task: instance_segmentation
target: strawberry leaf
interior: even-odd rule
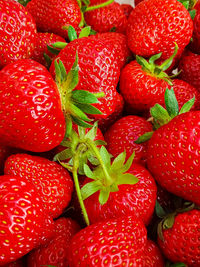
[[[103,146],[108,144],[104,141],[102,140],[95,140],[94,142],[96,146],[100,146],[103,145]]]
[[[125,184],[129,184],[133,185],[137,183],[139,182],[137,181],[139,181],[137,177],[132,174],[127,173],[120,175],[119,177],[118,175],[117,184],[120,185]]]
[[[82,120],[77,118],[78,117],[74,117],[73,115],[71,115],[73,122],[80,126],[87,128],[91,128],[93,126],[91,124],[87,123]]]
[[[81,30],[80,35],[79,33],[79,38],[86,37],[88,37],[90,35],[91,27],[89,26],[87,26],[82,29]]]
[[[54,48],[61,49],[65,48],[67,45],[67,43],[65,42],[56,42],[52,44],[51,44]]]
[[[72,153],[71,149],[68,148],[60,152],[54,156],[53,161],[62,161],[68,159],[72,157]]]
[[[104,163],[107,168],[110,168],[111,164],[110,155],[107,150],[103,145],[100,149],[100,154],[102,159]]]
[[[123,165],[125,161],[126,155],[126,151],[125,151],[121,153],[114,159],[114,160],[112,164],[112,169],[122,168]]]
[[[105,189],[100,190],[99,199],[99,203],[102,205],[104,205],[108,200],[110,192],[109,188],[105,188]]]
[[[196,10],[194,9],[192,10],[190,10],[189,13],[192,20],[194,20],[194,19],[196,15]]]
[[[179,114],[180,114],[190,111],[190,110],[194,104],[195,100],[195,97],[194,97],[188,101],[184,104],[180,110]]]
[[[93,126],[87,133],[85,136],[85,138],[90,138],[88,139],[94,140],[96,136],[97,132],[97,127],[98,129],[97,122],[95,122]]]
[[[73,100],[79,102],[77,103],[87,104],[91,104],[98,103],[98,100],[96,96],[88,91],[82,90],[76,90],[72,92],[72,96]]]
[[[152,131],[150,132],[148,132],[142,135],[135,141],[134,142],[134,143],[139,144],[147,141],[150,140],[154,132]]]
[[[88,122],[92,121],[92,119],[89,119],[85,113],[80,110],[77,106],[71,103],[70,104],[70,108],[74,117],[75,116],[78,118]]]
[[[92,179],[94,179],[94,174],[91,170],[89,166],[86,164],[84,164],[84,172],[86,176]]]
[[[178,102],[177,100],[173,89],[169,90],[168,87],[165,92],[165,103],[167,111],[170,117],[173,118],[179,114],[179,109]]]
[[[85,104],[76,103],[77,108],[78,107],[84,112],[88,114],[99,114],[99,115],[103,113],[98,109],[97,108],[92,106],[93,105]]]
[[[84,201],[86,199],[95,193],[100,190],[101,186],[99,185],[97,181],[93,181],[91,182],[90,182],[84,185],[81,189],[81,194]]]
[[[171,118],[168,113],[166,109],[164,109],[161,105],[157,104],[155,104],[154,107],[151,108],[150,111],[151,114],[154,119],[159,122],[160,125],[164,125],[165,124],[171,120]]]
[[[58,55],[60,51],[61,50],[55,49],[55,48],[48,45],[47,46],[48,51],[55,55]]]
[[[72,41],[76,39],[77,39],[77,34],[73,26],[70,25],[68,28],[68,37],[70,41]]]
[[[66,128],[65,137],[69,137],[71,133],[72,129],[72,120],[70,115],[68,115],[68,117],[67,115],[65,119],[66,123]]]
[[[156,201],[155,209],[156,215],[160,218],[164,218],[166,215],[166,213],[162,207],[159,203],[160,202]]]
[[[45,52],[43,55],[45,60],[47,64],[48,70],[50,68],[52,61],[52,60]]]

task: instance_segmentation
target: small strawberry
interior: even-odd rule
[[[106,132],[104,138],[105,136],[105,140],[107,143],[107,148],[109,152],[110,153],[115,157],[121,153],[121,152],[126,151],[127,155],[127,157],[130,157],[133,152],[135,152],[134,162],[144,162],[146,158],[146,153],[147,143],[137,144],[135,142],[138,138],[140,136],[148,132],[152,131],[152,126],[150,122],[148,122],[143,118],[138,116],[130,115],[128,116],[123,117],[115,122]]]
[[[70,25],[77,29],[81,21],[81,11],[79,6],[76,0],[48,0],[48,2],[41,0],[32,0],[27,4],[26,8],[32,15],[36,22],[37,27],[38,31],[54,33],[66,38],[68,37],[68,33],[66,28]]]
[[[47,46],[53,47],[52,46],[52,44],[58,42],[66,43],[65,39],[55,34],[51,33],[43,33],[39,32],[41,33],[37,33],[35,49],[34,48],[33,54],[31,58],[36,61],[47,67],[48,67],[48,64],[46,60],[44,59],[49,59],[47,60],[52,61],[56,56],[56,55],[51,53],[48,49]],[[60,50],[57,50],[57,54],[58,54]]]
[[[175,262],[183,262],[188,266],[195,267],[200,266],[200,231],[199,227],[200,223],[200,211],[195,209],[177,214],[173,214],[167,217],[161,225],[163,229],[159,230],[160,234],[158,238],[158,243],[163,253],[170,261]]]
[[[17,154],[9,157],[5,163],[4,174],[14,175],[20,177],[25,177],[28,181],[33,183],[37,189],[46,211],[51,217],[55,218],[62,214],[63,210],[67,207],[71,199],[71,195],[73,190],[73,183],[71,177],[68,172],[61,166],[55,162],[52,162],[46,159],[41,157],[33,156],[26,154]]]
[[[70,258],[69,263],[69,267],[80,266],[89,266],[93,267],[108,266],[137,266],[137,259],[141,256],[146,243],[147,238],[146,234],[146,230],[142,222],[135,217],[128,216],[130,217],[125,217],[105,221],[91,225],[82,230],[78,233],[72,238],[68,253]]]
[[[196,12],[193,22],[194,26],[193,34],[192,39],[192,41],[191,41],[189,46],[191,50],[195,53],[200,54],[200,1],[197,1],[195,7],[194,5],[194,9]]]
[[[189,42],[192,36],[193,28],[193,23],[189,13],[183,5],[183,4],[175,0],[167,0],[163,2],[162,0],[149,0],[147,1],[143,1],[138,5],[134,9],[131,13],[128,20],[127,31],[128,44],[133,53],[141,56],[148,57],[156,54],[162,52],[162,56],[161,59],[163,60],[170,57],[173,53],[174,47],[174,43],[177,43],[179,50],[176,56],[178,57]]]
[[[22,5],[13,0],[0,0],[0,70],[4,66],[12,62],[25,58],[30,58],[33,52],[36,40],[36,26],[31,15],[27,11]]]
[[[164,267],[164,260],[159,248],[152,240],[147,240],[146,245],[144,250],[143,255],[141,258],[141,262],[138,262],[138,266],[145,267]]]
[[[56,221],[55,222],[55,235],[53,239],[48,243],[43,246],[41,246],[30,252],[28,256],[27,261],[28,267],[36,267],[50,265],[58,267],[64,267],[68,266],[68,258],[67,251],[69,248],[72,237],[77,233],[80,229],[79,225],[76,222],[69,218],[61,218]]]
[[[0,264],[2,265],[16,260],[26,254],[35,247],[47,241],[53,234],[54,224],[51,218],[44,212],[41,200],[34,186],[26,180],[26,178],[8,175],[0,176],[0,189],[1,193],[0,198],[1,198],[0,207]]]

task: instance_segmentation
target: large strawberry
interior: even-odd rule
[[[77,29],[81,21],[81,11],[78,4],[77,0],[49,0],[44,2],[43,0],[32,0],[27,4],[26,8],[32,15],[36,22],[37,29],[42,32],[51,32],[59,35],[65,38],[69,37],[68,36],[67,27],[70,25]]]
[[[54,238],[48,243],[43,246],[41,246],[37,248],[30,253],[29,254],[27,260],[28,267],[36,267],[50,265],[58,267],[64,267],[68,266],[68,258],[67,251],[70,245],[71,238],[77,233],[80,229],[79,225],[76,222],[69,218],[59,218],[55,223],[55,228],[56,232]]]
[[[71,195],[73,190],[73,183],[68,171],[61,166],[55,162],[52,162],[46,159],[41,157],[33,156],[26,154],[17,154],[9,157],[6,162],[4,170],[5,174],[14,175],[19,177],[25,177],[28,181],[33,183],[36,187],[40,196],[47,213],[54,218],[58,217],[68,205],[71,199]]]
[[[0,0],[0,70],[4,66],[10,63],[18,60],[24,58],[30,58],[33,52],[36,39],[36,26],[34,21],[31,15],[27,12],[25,8],[14,0],[10,0],[4,1],[5,0]]]
[[[79,73],[79,82],[75,90],[86,90],[97,95],[102,93],[105,95],[100,98],[98,103],[94,105],[103,113],[100,115],[95,115],[95,118],[102,117],[106,117],[114,111],[116,103],[116,99],[117,93],[116,88],[119,78],[120,73],[118,63],[112,51],[112,46],[109,45],[102,40],[92,38],[88,37],[83,38],[72,40],[64,49],[63,48],[56,59],[57,63],[60,59],[62,61],[65,67],[67,72],[70,70],[74,62],[77,53],[78,57]],[[54,75],[55,71],[54,63],[55,63],[54,60],[50,68],[51,73]]]
[[[52,236],[54,228],[54,224],[48,215],[44,212],[40,197],[35,188],[31,183],[26,180],[26,178],[8,175],[0,176],[0,189],[1,193],[0,212],[0,265],[4,265],[21,257],[37,246],[47,241],[47,238]]]
[[[99,267],[104,266],[137,266],[137,259],[141,257],[144,248],[146,244],[147,237],[146,234],[146,230],[142,222],[135,217],[128,216],[130,217],[123,217],[111,220],[104,221],[90,226],[82,230],[78,233],[72,238],[70,247],[68,252],[70,257],[69,264],[70,267],[81,266]]]
[[[188,266],[195,267],[200,266],[200,233],[199,229],[200,221],[200,211],[195,209],[190,211],[186,211],[182,213],[176,214],[172,214],[169,216],[161,223],[162,229],[159,230],[160,236],[159,234],[158,243],[164,255],[173,262],[182,262]]]
[[[193,23],[189,13],[183,5],[183,4],[175,0],[167,0],[163,2],[162,0],[150,0],[146,1],[142,1],[139,5],[137,5],[130,15],[128,21],[127,31],[128,43],[130,48],[135,54],[140,55],[146,57],[162,52],[162,59],[166,59],[173,54],[174,46],[175,41],[179,48],[177,56],[181,54],[184,48],[189,42],[192,36],[193,28]]]
[[[0,111],[1,117],[0,134],[1,138],[0,143],[37,152],[49,150],[59,144],[62,140],[65,134],[65,120],[61,105],[60,97],[57,86],[50,74],[45,67],[34,61],[29,59],[24,60],[20,60],[15,63],[12,63],[3,68],[3,69],[0,73]]]

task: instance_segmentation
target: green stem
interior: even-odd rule
[[[106,2],[102,3],[98,5],[92,6],[87,7],[85,11],[86,13],[86,11],[90,11],[104,7],[114,2],[114,0],[109,0]]]
[[[103,161],[99,151],[95,144],[89,139],[87,139],[86,144],[90,147],[88,148],[92,149],[102,168],[105,176],[106,177],[106,181],[110,184],[113,184],[113,181],[109,174],[105,165]]]
[[[74,160],[74,162],[72,171],[75,187],[77,195],[80,205],[83,215],[85,221],[87,226],[91,225],[90,224],[87,212],[85,207],[84,202],[82,198],[81,191],[80,187],[77,172],[78,174],[79,160],[80,155],[85,149],[85,145],[84,147],[80,145],[79,149],[78,150],[75,155]]]

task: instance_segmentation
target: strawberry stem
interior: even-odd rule
[[[98,5],[92,6],[90,6],[86,8],[85,12],[90,11],[104,7],[114,2],[114,0],[109,0],[105,2]]]

